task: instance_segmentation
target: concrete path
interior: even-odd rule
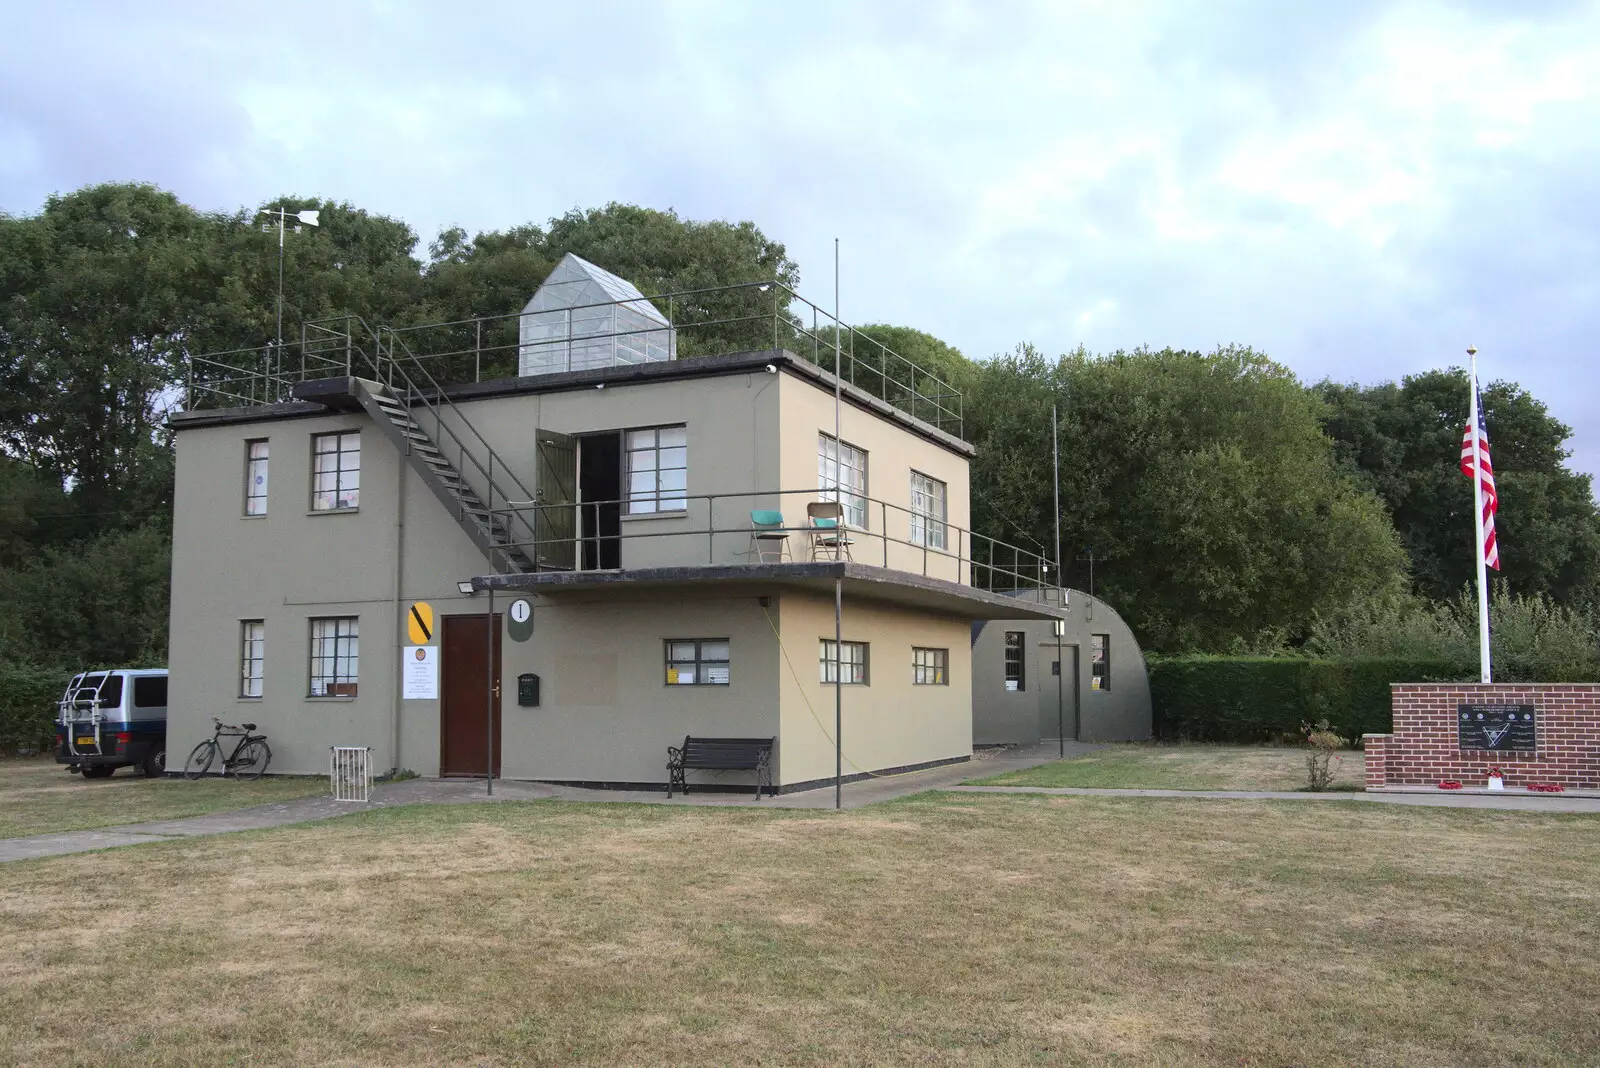
[[[412,804],[448,804],[555,799],[582,802],[623,802],[691,806],[743,806],[794,809],[826,809],[835,806],[832,786],[755,801],[753,792],[698,792],[666,799],[664,790],[637,791],[590,789],[497,779],[490,797],[482,780],[416,779],[376,786],[373,799],[365,804],[334,801],[326,797],[305,798],[187,818],[0,840],[0,862],[40,858],[136,844],[275,827],[324,819],[366,810]],[[950,788],[965,780],[1024,769],[1059,759],[1059,745],[1053,741],[1037,746],[979,750],[972,761],[898,775],[874,777],[842,787],[843,807],[852,809],[933,789]],[[1068,741],[1065,753],[1075,757],[1099,747]]]
[[[1151,789],[1063,788],[1017,786],[953,786],[955,792],[1083,796],[1206,799],[1281,800],[1382,803],[1415,806],[1505,810],[1549,813],[1600,813],[1600,797],[1584,796],[1437,792],[1357,791],[1304,792],[1244,791],[1202,791]]]

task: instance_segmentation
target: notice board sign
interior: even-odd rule
[[[1537,714],[1533,704],[1459,704],[1458,709],[1458,746],[1460,750],[1533,752],[1537,750],[1536,738]]]
[[[404,648],[402,660],[402,700],[438,700],[439,663],[438,646],[411,646]]]

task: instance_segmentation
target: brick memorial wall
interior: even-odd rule
[[[1600,789],[1600,684],[1392,684],[1393,732],[1364,735],[1367,789],[1380,789],[1387,786],[1437,786],[1442,780],[1457,780],[1467,787],[1483,787],[1489,766],[1501,768],[1507,789],[1525,788],[1529,783],[1556,783],[1567,789]]]

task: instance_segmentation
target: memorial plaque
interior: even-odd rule
[[[1531,752],[1537,749],[1536,722],[1536,708],[1530,704],[1511,705],[1503,704],[1460,704],[1458,708],[1458,748],[1462,750]]]

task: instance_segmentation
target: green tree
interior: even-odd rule
[[[1461,440],[1468,414],[1468,380],[1464,370],[1450,369],[1409,376],[1402,382],[1367,386],[1322,382],[1314,388],[1327,404],[1323,422],[1342,464],[1384,501],[1409,556],[1416,591],[1436,601],[1452,597],[1474,573],[1473,483],[1459,472]],[[1549,415],[1545,405],[1514,383],[1496,382],[1484,388],[1483,397],[1500,505],[1496,520],[1503,578],[1514,593],[1548,595],[1565,604],[1586,600],[1600,592],[1600,521],[1588,476],[1569,470],[1564,445],[1572,430]]]
[[[1327,612],[1404,586],[1404,556],[1378,501],[1338,469],[1319,424],[1321,406],[1287,370],[1247,348],[1226,348],[1208,355],[1174,350],[1123,352],[1096,358],[1082,350],[1054,362],[1027,347],[982,365],[970,409],[968,436],[980,450],[972,472],[975,529],[1020,532],[1035,546],[1052,542],[1050,405],[1056,402],[1061,414],[1063,556],[1073,585],[1087,586],[1087,550],[1096,555],[1096,590],[1114,602],[1150,648],[1165,651],[1244,648],[1303,640],[1317,611]]]

